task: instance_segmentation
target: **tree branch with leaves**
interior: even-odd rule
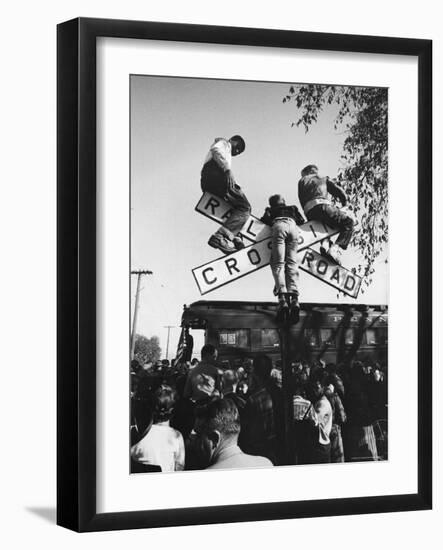
[[[337,180],[349,198],[348,207],[359,221],[359,231],[354,234],[351,244],[361,252],[362,262],[353,271],[364,277],[367,285],[371,283],[374,270],[374,262],[381,253],[388,240],[388,90],[384,88],[353,87],[329,85],[304,84],[291,86],[288,93],[283,99],[284,103],[295,103],[298,118],[291,125],[295,127],[302,126],[307,133],[312,124],[316,123],[326,105],[338,107],[334,122],[334,130],[343,131],[345,136],[341,158],[343,165],[337,176]]]

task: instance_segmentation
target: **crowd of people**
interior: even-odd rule
[[[217,349],[208,343],[201,349],[201,359],[172,366],[166,361],[141,365],[135,360],[131,365],[132,390],[131,395],[131,472],[137,472],[258,467],[288,464],[306,464],[387,459],[387,372],[385,366],[358,361],[343,366],[321,361],[292,363],[283,389],[281,369],[266,354],[245,360],[236,368],[221,369],[217,359]]]

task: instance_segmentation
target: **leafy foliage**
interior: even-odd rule
[[[295,102],[299,116],[292,126],[303,126],[307,133],[311,125],[317,121],[325,105],[334,105],[338,108],[333,129],[344,131],[345,136],[341,158],[343,165],[338,174],[337,181],[348,196],[348,206],[359,222],[358,230],[354,235],[352,245],[360,250],[362,258],[361,264],[353,270],[364,277],[367,285],[371,283],[371,276],[374,271],[374,262],[381,252],[388,238],[388,93],[386,88],[376,88],[307,84],[291,86],[288,94],[283,98],[283,102]]]
[[[134,358],[138,361],[141,366],[148,362],[154,362],[160,359],[161,354],[161,350],[159,342],[159,338],[155,336],[148,338],[142,335],[136,334],[134,348]]]

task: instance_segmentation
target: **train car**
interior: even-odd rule
[[[386,305],[346,305],[302,303],[299,323],[291,328],[290,344],[292,361],[313,361],[321,359],[326,362],[347,363],[357,359],[367,362],[376,362],[387,366],[388,310]],[[191,330],[205,330],[205,343],[210,343],[218,348],[220,362],[226,366],[233,366],[238,361],[264,353],[271,356],[275,363],[280,359],[280,334],[275,321],[277,304],[272,302],[212,301],[201,300],[184,307],[181,325]]]

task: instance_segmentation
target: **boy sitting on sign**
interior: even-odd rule
[[[205,159],[201,174],[201,188],[203,192],[209,192],[227,201],[232,207],[232,212],[225,222],[210,238],[208,243],[211,247],[216,248],[227,254],[234,252],[244,247],[242,240],[236,235],[246,222],[249,217],[251,210],[250,204],[242,190],[235,180],[231,167],[232,157],[239,155],[245,150],[245,142],[241,136],[235,135],[228,140],[223,138],[216,138]]]
[[[302,177],[299,181],[298,186],[298,193],[300,202],[308,221],[315,220],[337,228],[341,231],[335,243],[334,242],[324,254],[341,266],[341,252],[347,248],[352,237],[355,223],[353,218],[343,210],[332,204],[329,194],[339,199],[343,206],[346,206],[347,198],[342,189],[328,177],[320,177],[318,173],[318,167],[314,165],[307,165],[301,172]]]
[[[269,205],[260,221],[272,227],[272,247],[270,264],[275,282],[274,293],[278,296],[279,308],[277,315],[277,320],[283,323],[288,316],[291,323],[296,324],[299,318],[298,287],[298,280],[299,276],[297,260],[297,248],[299,233],[297,225],[302,225],[305,221],[296,206],[288,206],[282,196],[277,194],[269,197]]]

